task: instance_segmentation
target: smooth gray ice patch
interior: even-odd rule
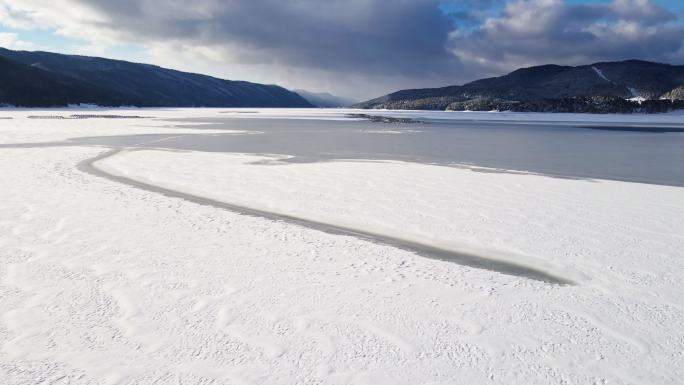
[[[401,117],[389,116],[366,114],[352,113],[354,114],[347,114],[346,117],[353,119],[361,119],[376,123],[391,123],[408,124],[427,123],[426,121],[414,118]]]
[[[442,165],[467,164],[488,169],[515,170],[556,177],[587,179],[605,179],[678,186],[684,186],[684,133],[660,133],[593,130],[556,122],[503,122],[487,121],[431,122],[427,124],[375,123],[367,121],[326,121],[322,120],[209,118],[205,119],[182,119],[178,122],[203,122],[202,128],[253,131],[259,131],[259,135],[200,134],[186,135],[153,144],[157,148],[197,151],[272,154],[285,154],[307,162],[347,159],[395,160]],[[147,135],[143,137],[135,136],[80,138],[73,141],[87,145],[146,147],[140,143],[164,138],[172,135]],[[363,132],[377,129],[380,124],[384,128],[401,130],[408,127],[415,131],[408,135],[370,135]],[[598,126],[620,127],[624,125],[591,123]],[[669,130],[679,128],[675,125],[662,125]]]
[[[173,190],[105,172],[93,165],[97,162],[115,155],[123,150],[115,149],[103,153],[94,158],[83,161],[78,164],[78,170],[137,188],[161,194],[168,197],[183,199],[198,204],[210,206],[235,212],[245,215],[256,216],[273,220],[280,220],[332,234],[347,235],[411,251],[423,256],[460,264],[465,266],[498,272],[504,274],[532,279],[553,284],[566,285],[576,284],[573,281],[533,267],[495,259],[488,258],[484,256],[450,250],[375,233],[286,215],[236,205]]]
[[[677,186],[684,186],[684,132],[668,132],[684,129],[684,124],[663,124],[644,128],[646,124],[495,121],[445,121],[431,120],[429,124],[375,123],[368,121],[351,121],[259,118],[255,119],[217,117],[200,119],[179,119],[173,122],[179,127],[191,127],[197,129],[221,129],[259,132],[259,135],[213,134],[157,134],[74,138],[66,144],[118,147],[153,148],[200,151],[269,154],[282,154],[292,156],[292,162],[313,162],[346,159],[396,160],[441,165],[466,164],[493,170],[516,170],[534,174],[577,179],[604,179]],[[411,135],[370,135],[365,133],[379,128],[400,131],[410,126],[412,131]],[[0,146],[1,147],[27,147],[31,144],[0,145]],[[653,133],[657,126],[668,133]],[[586,129],[591,126],[603,129]],[[47,146],[43,143],[34,146]]]
[[[645,133],[684,133],[684,128],[675,126],[654,126],[632,125],[589,125],[580,127],[583,128],[595,130],[610,131],[632,132]]]

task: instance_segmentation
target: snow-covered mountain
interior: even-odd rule
[[[607,62],[573,67],[569,66],[547,65],[519,69],[503,76],[478,80],[464,85],[438,88],[404,90],[358,104],[357,107],[367,108],[459,110],[466,109],[496,109],[498,105],[510,109],[537,110],[563,110],[563,105],[568,105],[568,110],[582,112],[584,105],[602,104],[615,106],[616,112],[638,108],[643,101],[662,99],[684,84],[684,66],[680,66],[635,60],[618,62]],[[633,102],[622,105],[624,100],[629,99]],[[664,104],[664,101],[650,104]]]

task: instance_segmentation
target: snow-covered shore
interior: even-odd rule
[[[581,281],[599,279],[605,272],[601,267],[593,271],[586,261],[601,261],[600,265],[641,265],[644,249],[675,257],[684,247],[684,240],[677,231],[684,228],[684,189],[665,186],[598,180],[576,180],[470,167],[466,168],[446,167],[404,162],[372,161],[339,161],[316,163],[286,163],[287,157],[150,150],[124,152],[97,162],[94,167],[110,174],[161,187],[246,208],[403,239],[421,244],[466,251],[538,267],[570,280]],[[623,245],[636,238],[644,245],[625,251]],[[662,264],[658,274],[666,274],[671,267]],[[598,231],[611,237],[595,237]]]
[[[681,380],[684,345],[684,188],[620,182],[576,180],[397,162],[336,162],[286,165],[273,156],[144,150],[124,152],[95,164],[102,170],[211,199],[323,221],[331,221],[456,248],[467,247],[520,257],[576,279],[577,285],[562,286],[421,257],[412,252],[348,236],[330,234],[285,222],[238,214],[139,189],[82,172],[76,166],[103,153],[107,148],[77,147],[0,148],[0,383],[141,384],[145,383],[184,384],[551,384],[676,384]],[[17,111],[14,119],[0,122],[1,143],[48,142],[81,136],[194,132],[189,128],[173,128],[164,120],[30,120]],[[154,111],[156,117],[171,119],[220,113],[206,110]]]

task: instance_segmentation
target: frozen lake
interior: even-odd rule
[[[445,165],[462,164],[499,169],[523,171],[572,178],[596,178],[667,185],[684,186],[684,124],[669,123],[651,124],[635,123],[534,121],[419,119],[412,123],[386,123],[363,120],[325,120],[294,118],[247,118],[227,116],[173,120],[174,125],[205,123],[204,128],[257,131],[259,135],[188,134],[184,135],[146,135],[76,138],[75,142],[112,146],[147,147],[215,152],[231,152],[293,155],[292,162],[314,162],[335,159],[375,159],[398,160]]]
[[[153,110],[8,110],[0,124],[0,337],[0,384],[45,382],[112,385],[125,383],[364,384],[472,383],[511,384],[613,383],[680,384],[684,334],[684,257],[684,188],[659,184],[682,185],[681,131],[683,115],[598,115],[382,112],[401,121],[384,124],[345,117],[360,111],[292,110],[157,109]],[[509,169],[561,175],[570,179],[518,173]],[[599,178],[638,180],[652,183],[632,183]],[[418,119],[421,123],[401,123],[402,119]],[[358,159],[397,159],[378,162]]]

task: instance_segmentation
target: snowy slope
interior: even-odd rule
[[[610,79],[606,77],[604,73],[598,68],[594,66],[591,66],[592,70],[602,79],[609,82],[611,81]]]

